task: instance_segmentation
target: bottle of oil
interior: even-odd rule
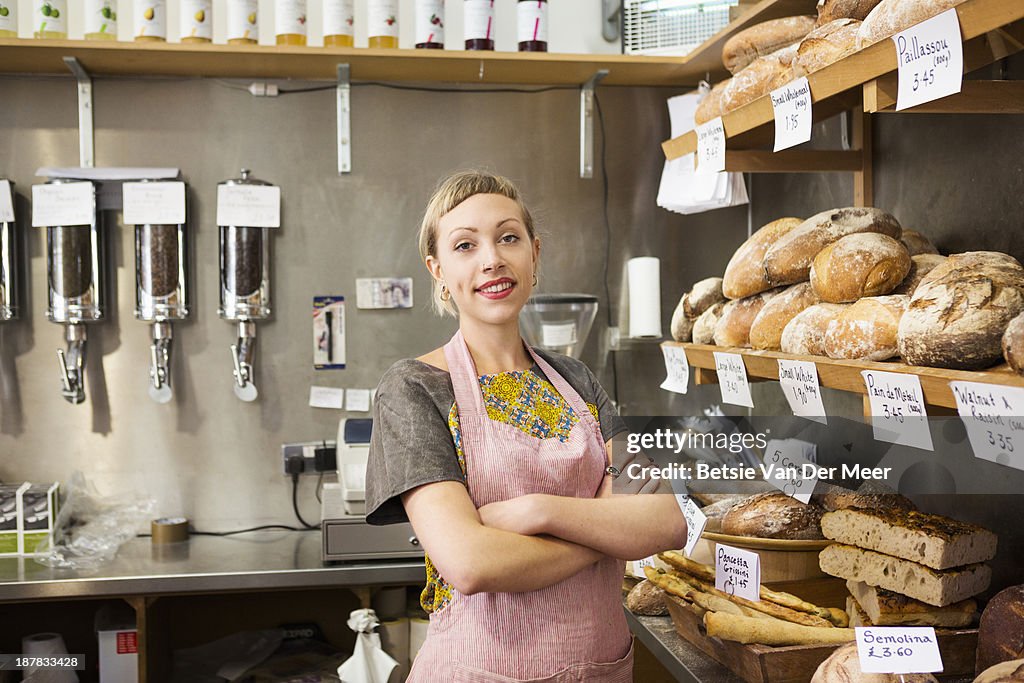
[[[117,40],[117,5],[116,0],[84,0],[84,39],[89,40]]]
[[[368,0],[368,48],[398,48],[398,0]]]
[[[494,0],[464,0],[464,18],[465,50],[484,50],[491,51],[495,50],[494,39]]]
[[[307,5],[306,0],[275,0],[275,19],[276,45],[294,45],[305,46],[307,42]]]
[[[182,43],[212,43],[212,0],[181,0],[179,17],[180,39]]]
[[[528,51],[547,52],[548,46],[547,38],[548,26],[548,0],[518,0],[517,7],[517,39],[519,51]]]
[[[353,0],[323,0],[323,23],[324,47],[352,47],[354,43],[354,21]]]
[[[17,0],[0,0],[0,37],[5,38],[18,38],[18,25],[17,10],[18,4]]]
[[[67,0],[34,0],[32,21],[34,38],[47,39],[67,39]]]
[[[416,29],[415,48],[420,49],[444,49],[444,0],[417,0],[415,5],[416,13]]]
[[[165,42],[167,37],[166,16],[166,0],[134,0],[134,40],[138,42]]]
[[[227,24],[226,40],[228,44],[254,44],[258,42],[259,32],[257,9],[257,0],[227,0],[226,6]]]

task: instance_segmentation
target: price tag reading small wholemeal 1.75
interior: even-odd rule
[[[821,397],[819,380],[816,366],[814,362],[778,359],[779,381],[787,400],[794,415],[806,418],[827,425],[827,420]]]
[[[801,77],[771,92],[770,96],[774,112],[775,130],[774,151],[779,151],[810,141],[812,133],[812,106],[809,82],[806,77]]]
[[[725,161],[726,141],[723,122],[720,116],[706,123],[695,127],[695,131],[697,138],[697,173],[713,173],[725,170]]]
[[[760,601],[760,577],[759,556],[753,552],[721,544],[716,544],[715,587],[723,592],[753,601]]]
[[[682,394],[687,393],[689,376],[689,363],[684,348],[670,345],[663,345],[662,348],[667,376],[660,388],[669,391]]]
[[[655,563],[653,555],[646,558],[641,560],[636,560],[632,562],[632,572],[635,577],[641,578],[645,578],[644,567],[655,567]]]
[[[874,438],[878,440],[928,450],[934,450],[919,378],[915,375],[877,371],[862,371],[867,393],[870,403]]]
[[[934,628],[930,627],[856,627],[855,633],[860,666],[863,673],[911,674],[940,672],[944,669]]]
[[[957,405],[958,412],[965,426],[973,450],[976,457],[1019,469],[1024,470],[1024,389],[998,385],[956,381],[950,383]]]
[[[741,355],[732,353],[720,352],[714,352],[717,373],[723,402],[753,408],[753,403],[744,363]]]
[[[962,38],[956,10],[951,9],[943,13],[913,26],[893,36],[898,60],[898,80],[897,111],[961,92],[963,71],[963,51]]]

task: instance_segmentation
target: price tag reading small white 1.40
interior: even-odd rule
[[[934,628],[930,627],[857,627],[855,631],[860,667],[863,673],[880,673],[897,674],[930,673],[943,671],[943,665]]]
[[[764,479],[787,495],[807,505],[817,484],[817,466],[802,455],[803,449],[797,440],[773,440],[767,441],[763,463]]]
[[[934,450],[919,378],[915,375],[877,371],[862,371],[868,397],[870,401],[874,438],[881,441],[914,447],[926,450]]]
[[[702,535],[707,523],[707,518],[693,499],[686,495],[679,494],[675,494],[677,503],[682,512],[687,525],[687,538],[684,552],[687,556],[691,555],[696,544]]]
[[[760,601],[760,579],[759,556],[753,552],[721,544],[716,544],[716,560],[715,587],[723,592],[753,601]]]
[[[780,384],[794,415],[806,418],[824,424],[828,424],[821,396],[819,380],[816,366],[813,362],[778,359],[778,363]]]
[[[0,180],[0,222],[13,222],[15,218],[13,206],[13,195],[9,180]]]
[[[280,188],[276,186],[246,185],[218,185],[217,204],[217,224],[221,226],[230,226],[272,228],[280,228]]]
[[[780,151],[810,141],[812,133],[812,106],[809,82],[806,77],[801,77],[771,92],[770,96],[774,111],[775,131],[774,151]]]
[[[32,227],[40,227],[90,225],[95,221],[96,207],[95,186],[90,182],[71,182],[67,183],[52,183],[33,185]]]
[[[726,141],[723,122],[720,116],[706,123],[698,126],[694,129],[697,136],[697,173],[713,173],[725,170],[725,161]]]
[[[973,450],[976,457],[1019,469],[1024,470],[1024,388],[969,382],[950,382],[959,414],[964,424]]]
[[[721,352],[714,352],[717,373],[723,402],[753,408],[753,403],[745,367],[742,357],[738,354]]]
[[[660,387],[665,390],[683,394],[687,393],[689,376],[689,366],[684,347],[663,344],[662,348],[667,374],[666,378]]]
[[[893,36],[898,60],[898,80],[897,111],[961,92],[963,71],[963,51],[962,38],[956,10],[951,9],[943,13],[909,28]]]
[[[185,201],[185,183],[178,181],[172,182],[140,182],[123,184],[123,221],[125,225],[158,224],[180,225],[185,223],[186,214]]]

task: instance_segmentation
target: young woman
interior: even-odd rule
[[[606,681],[615,683],[632,681],[632,646],[621,603],[622,562],[685,544],[685,523],[673,495],[617,495],[612,492],[611,438],[626,429],[593,374],[578,360],[529,348],[520,338],[518,316],[536,284],[540,244],[531,217],[515,186],[508,179],[484,173],[462,172],[445,179],[428,204],[419,235],[420,252],[434,280],[434,306],[458,316],[459,328],[450,342],[413,360],[399,361],[386,372],[377,390],[367,480],[368,521],[379,525],[409,519],[426,553],[427,583],[420,600],[431,619],[427,637],[413,665],[409,681]]]

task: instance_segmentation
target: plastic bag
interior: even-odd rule
[[[116,496],[101,496],[80,471],[75,471],[64,488],[64,497],[55,525],[56,531],[53,546],[48,542],[41,544],[35,560],[44,566],[82,570],[94,570],[113,559],[122,545],[135,536],[140,525],[153,518],[156,500],[131,493]]]

